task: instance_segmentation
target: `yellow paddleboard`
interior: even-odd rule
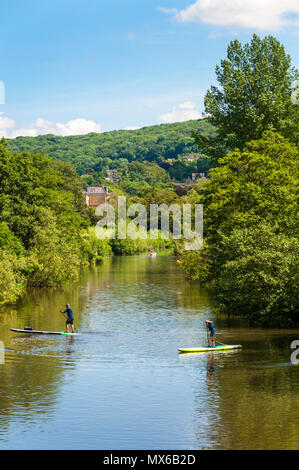
[[[187,348],[178,348],[178,351],[182,353],[187,353],[204,352],[219,351],[235,349],[242,348],[242,346],[240,345],[220,345],[222,346],[211,347],[207,347]]]

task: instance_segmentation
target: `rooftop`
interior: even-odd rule
[[[90,194],[90,193],[94,194],[98,193],[108,193],[108,188],[104,186],[91,186],[89,187],[85,187],[84,189],[86,193]]]

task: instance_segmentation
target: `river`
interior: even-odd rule
[[[32,293],[16,306],[0,309],[0,336],[3,359],[0,369],[0,449],[299,449],[299,366],[291,364],[291,341],[299,339],[299,330],[269,330],[248,328],[245,321],[236,317],[228,326],[226,318],[215,314],[212,301],[206,292],[199,289],[197,283],[187,281],[172,256],[109,257],[101,266],[84,270],[79,285],[69,285],[59,289],[46,289]],[[35,329],[63,330],[64,320],[59,312],[68,301],[73,306],[76,327],[81,334],[75,337],[20,335],[8,331],[10,327],[21,328],[28,324]],[[223,343],[242,344],[244,349],[220,352],[180,355],[176,348],[206,345],[206,334],[204,322],[206,318],[214,320],[217,328],[217,340]]]

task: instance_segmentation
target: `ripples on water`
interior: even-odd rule
[[[214,316],[212,302],[204,291],[200,291],[197,284],[186,281],[171,257],[132,257],[107,260],[103,266],[84,272],[80,285],[33,294],[15,309],[4,309],[0,315],[0,337],[5,343],[5,364],[0,366],[0,448],[154,449],[245,449],[298,448],[299,389],[298,369],[290,363],[290,342],[299,337],[298,331],[249,330],[237,319],[229,328],[224,318]],[[8,331],[10,327],[22,328],[28,324],[37,329],[58,330],[64,329],[64,320],[59,311],[67,301],[72,304],[76,317],[76,326],[82,335],[73,337],[18,335]],[[206,345],[205,318],[215,319],[219,341],[232,344],[243,344],[243,349],[213,353],[179,355],[176,348]]]

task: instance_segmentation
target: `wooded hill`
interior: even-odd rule
[[[100,133],[91,133],[86,135],[70,136],[63,137],[50,134],[33,137],[19,137],[7,140],[7,149],[14,153],[26,151],[32,153],[42,152],[55,160],[59,160],[71,163],[79,174],[89,173],[90,169],[100,172],[104,166],[113,167],[117,160],[124,159],[130,162],[134,160],[156,162],[158,163],[169,158],[177,158],[178,156],[200,151],[196,145],[192,133],[199,132],[205,137],[212,137],[216,135],[215,129],[206,118],[202,120],[195,120],[179,123],[155,125],[135,130],[123,130]]]

